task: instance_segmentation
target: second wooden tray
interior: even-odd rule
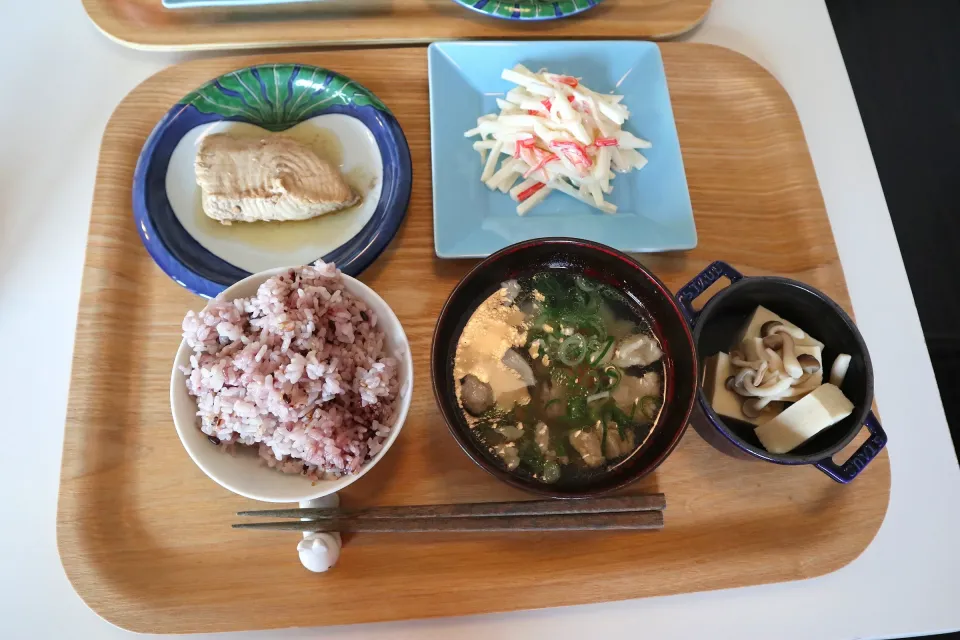
[[[332,0],[255,8],[166,10],[159,0],[83,0],[85,9],[98,28],[113,39],[135,48],[179,50],[227,48],[258,48],[331,44],[389,44],[426,42],[449,39],[500,38],[637,38],[660,39],[675,37],[692,29],[704,19],[712,0],[605,0],[598,6],[572,17],[547,21],[511,21],[478,14],[449,0]]]
[[[297,534],[232,530],[233,512],[258,506],[227,492],[205,477],[190,460],[175,435],[168,402],[169,372],[184,312],[204,304],[164,276],[141,246],[130,213],[130,188],[138,153],[150,130],[173,102],[210,77],[257,62],[296,61],[339,70],[375,92],[394,111],[409,140],[414,166],[414,187],[407,220],[388,251],[361,277],[393,307],[410,338],[415,364],[415,396],[405,427],[388,456],[342,496],[346,506],[513,500],[528,497],[486,475],[462,454],[444,426],[430,389],[429,350],[437,314],[451,289],[475,261],[437,260],[432,247],[429,133],[425,50],[405,49],[312,53],[199,60],[162,71],[139,86],[119,106],[108,124],[101,150],[83,281],[63,457],[58,518],[58,546],[68,578],[86,603],[111,623],[140,632],[182,633],[355,623],[550,607],[796,580],[834,571],[857,557],[873,538],[885,515],[890,487],[889,460],[885,451],[849,486],[838,485],[816,470],[734,460],[714,451],[689,429],[672,457],[633,491],[666,493],[665,530],[649,534],[357,535],[347,539],[339,565],[328,574],[310,575],[300,565],[295,552]],[[850,310],[842,269],[799,121],[783,88],[760,66],[731,51],[706,45],[670,44],[662,47],[699,232],[699,248],[682,254],[640,256],[674,291],[713,259],[724,259],[748,274],[780,274],[813,284]]]

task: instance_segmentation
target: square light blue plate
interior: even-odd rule
[[[428,49],[435,251],[440,258],[485,257],[510,244],[538,237],[565,236],[598,241],[626,252],[652,252],[691,249],[698,244],[692,208],[661,55],[657,44],[637,41],[548,41],[544,42],[515,42],[433,43]],[[653,148],[641,150],[650,162],[642,170],[616,176],[610,200],[619,208],[615,215],[604,214],[564,194],[554,193],[523,218],[516,214],[516,203],[506,194],[491,191],[480,182],[481,161],[464,132],[476,126],[478,116],[498,111],[495,100],[514,86],[500,77],[501,71],[520,63],[533,70],[548,68],[551,72],[581,77],[585,85],[598,92],[622,94],[631,115],[624,128],[652,142]]]

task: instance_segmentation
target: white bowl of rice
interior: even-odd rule
[[[338,271],[333,264],[319,262],[312,266],[275,269],[255,274],[231,286],[198,313],[189,312],[183,322],[184,338],[177,352],[171,377],[171,408],[177,432],[189,456],[209,477],[227,489],[248,498],[270,502],[298,502],[318,498],[341,490],[367,473],[388,451],[404,423],[412,398],[413,370],[409,344],[399,320],[383,299],[363,283]]]

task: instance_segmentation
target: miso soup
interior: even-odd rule
[[[507,282],[481,302],[468,320],[458,340],[454,363],[458,404],[474,438],[508,469],[547,483],[577,484],[626,461],[640,448],[658,418],[663,401],[663,351],[643,307],[613,287],[592,279],[559,270],[543,271]]]

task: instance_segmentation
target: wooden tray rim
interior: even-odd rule
[[[151,43],[139,41],[135,36],[142,27],[131,27],[121,18],[113,14],[109,7],[103,5],[110,0],[81,0],[84,11],[97,30],[110,40],[120,45],[140,51],[173,52],[230,50],[240,52],[259,49],[293,49],[305,47],[317,48],[374,47],[382,46],[386,48],[407,45],[420,45],[443,40],[481,41],[500,39],[512,39],[547,40],[561,36],[547,33],[542,36],[518,36],[505,31],[499,36],[469,36],[465,37],[361,38],[346,40],[334,40],[312,39],[284,40],[279,35],[262,40],[201,42],[194,42],[182,44],[170,43]],[[665,41],[678,38],[699,28],[707,18],[714,0],[709,0],[702,12],[695,20],[679,30],[636,36],[637,40]],[[593,36],[576,36],[583,39],[605,40],[612,39],[627,39],[626,34],[611,37]],[[575,15],[563,19],[576,21],[581,15]]]
[[[63,486],[63,478],[61,473],[58,492],[57,543],[60,560],[68,580],[78,595],[96,614],[112,624],[127,630],[140,633],[163,633],[151,628],[138,628],[133,625],[127,626],[121,621],[98,610],[88,603],[81,589],[83,583],[73,571],[77,568],[70,561],[66,561],[59,552],[62,524],[59,514],[61,509],[59,492]],[[782,582],[796,582],[826,575],[842,569],[858,559],[872,543],[884,521],[889,510],[891,479],[886,488],[886,498],[883,515],[879,520],[867,544],[863,546],[856,555],[823,565],[823,571],[818,571],[799,580],[765,581],[750,584],[744,586],[760,586]],[[672,43],[668,46],[695,47],[705,49],[719,49],[748,61],[772,79],[779,91],[788,101],[792,116],[802,128],[795,106],[786,90],[773,75],[758,63],[742,53],[721,46],[705,43]],[[173,69],[208,62],[209,58],[181,62],[161,70],[151,75],[136,86],[123,98],[111,114],[104,131],[111,129],[122,114],[123,108],[146,83],[169,72]],[[291,54],[287,52],[264,52],[262,56],[264,61],[286,60]],[[885,448],[873,463],[881,462],[890,476],[889,454]],[[95,188],[101,188],[99,172],[106,152],[105,148],[101,143]],[[245,64],[252,55],[248,52],[222,59],[235,59]],[[414,616],[410,618],[397,618],[395,622],[410,619],[428,619],[432,617],[446,617],[442,614],[438,616]],[[688,591],[676,595],[696,594],[702,591]],[[88,257],[84,259],[84,272],[88,267]],[[537,608],[509,610],[504,612],[532,610]],[[281,627],[257,627],[252,629],[272,629]],[[379,49],[382,47],[364,47],[363,49]],[[97,199],[96,189],[91,206]],[[622,599],[614,599],[607,602],[620,602]],[[401,47],[401,49],[414,49],[419,47]],[[307,53],[316,54],[322,51],[312,51]],[[375,624],[373,623],[359,622],[355,624]],[[424,51],[426,56],[426,47],[421,47]],[[654,596],[642,596],[636,599]],[[844,289],[847,284],[844,278]],[[88,228],[88,244],[90,230]],[[89,243],[85,249],[89,251]],[[717,590],[713,588],[704,591]]]

